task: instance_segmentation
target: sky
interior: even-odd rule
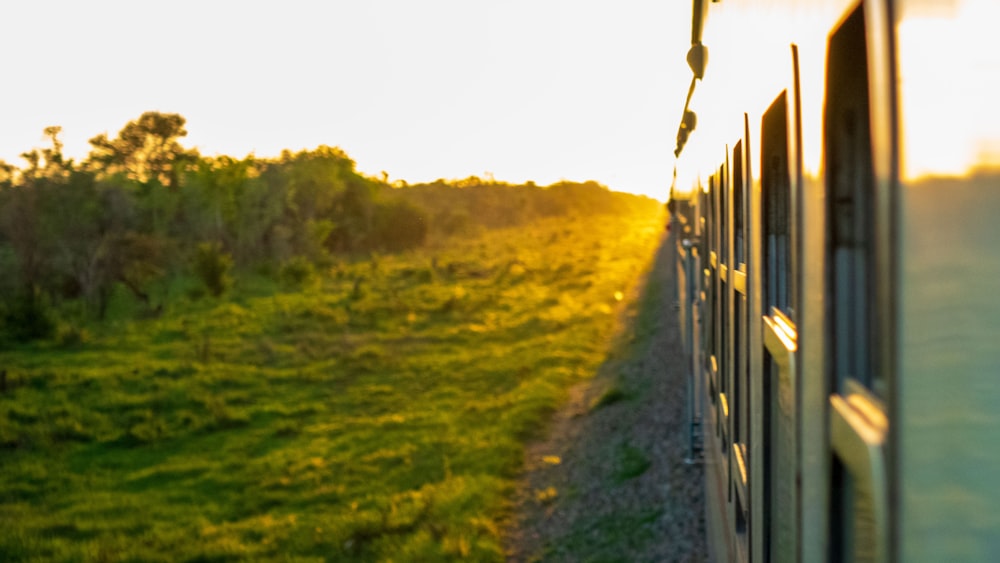
[[[188,136],[181,142],[208,155],[275,157],[284,149],[310,149],[323,144],[345,149],[363,173],[415,182],[491,175],[500,181],[548,184],[561,180],[596,180],[614,189],[666,198],[670,183],[676,128],[691,76],[684,59],[690,40],[690,3],[659,0],[332,0],[324,1],[130,0],[7,2],[0,10],[0,51],[5,85],[0,96],[0,159],[23,167],[20,152],[46,145],[41,131],[48,125],[62,125],[67,155],[81,160],[89,151],[87,140],[102,132],[113,136],[129,121],[150,110],[178,113],[187,119]]]

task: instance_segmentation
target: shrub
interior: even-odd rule
[[[428,230],[424,211],[414,205],[404,201],[394,201],[378,206],[375,212],[374,225],[372,240],[376,248],[389,251],[399,251],[419,247],[425,242]]]
[[[440,232],[448,236],[469,234],[474,224],[468,212],[461,210],[456,211],[449,209],[445,209],[437,214],[435,218],[435,225]]]
[[[185,295],[192,301],[197,301],[205,297],[207,293],[205,287],[199,285],[190,287],[185,291]]]
[[[314,264],[303,256],[296,256],[284,263],[281,267],[279,275],[282,283],[288,287],[295,288],[301,288],[307,286],[316,279],[316,273]]]
[[[231,255],[223,251],[219,243],[202,243],[197,246],[194,259],[194,272],[212,296],[218,297],[231,287],[233,281],[231,274],[233,262]]]
[[[6,333],[6,337],[17,342],[27,342],[33,340],[49,338],[53,336],[56,329],[56,325],[44,301],[37,291],[31,291],[23,294],[11,300],[5,310],[0,311],[2,324],[1,329]]]
[[[56,338],[57,343],[63,347],[69,348],[85,344],[90,338],[89,332],[86,329],[71,325],[62,325],[59,328]]]

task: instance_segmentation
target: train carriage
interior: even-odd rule
[[[990,0],[738,1],[693,1],[690,92],[678,132],[677,163],[672,196],[678,248],[679,308],[690,371],[691,452],[705,463],[709,540],[715,561],[1000,561],[1000,264],[1000,29],[1000,3]]]

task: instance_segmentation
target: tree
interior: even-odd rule
[[[135,232],[135,207],[133,194],[113,184],[99,182],[90,171],[73,171],[67,183],[50,186],[41,212],[47,250],[55,275],[64,280],[63,293],[69,287],[74,289],[66,297],[82,296],[99,318],[103,318],[115,283],[121,283],[148,307],[150,302],[144,286],[163,273],[171,241],[156,235]]]
[[[338,147],[321,146],[313,150],[294,153],[285,150],[279,160],[267,162],[262,166],[260,180],[274,193],[283,194],[283,216],[279,224],[270,224],[266,237],[275,257],[283,261],[294,255],[304,255],[316,258],[324,253],[324,247],[334,250],[355,250],[358,237],[365,235],[354,226],[359,223],[370,226],[371,213],[366,201],[370,201],[370,181],[359,176],[354,170],[355,163]]]
[[[14,183],[16,171],[16,167],[0,159],[0,191],[12,187]]]
[[[34,294],[41,279],[44,262],[44,255],[39,232],[39,203],[38,190],[24,186],[9,191],[0,210],[0,229],[14,254],[17,267],[17,276],[21,290],[28,294]]]
[[[66,178],[73,169],[73,160],[65,160],[62,151],[64,146],[59,136],[62,132],[62,126],[50,126],[45,128],[43,132],[44,136],[50,140],[52,147],[46,149],[42,149],[41,154],[44,161],[44,167],[43,172],[48,178],[59,177]]]
[[[358,176],[354,173],[354,162],[338,147],[321,146],[312,151],[302,151],[293,155],[287,154],[283,155],[282,161],[271,169],[278,173],[287,190],[289,211],[295,215],[297,221],[303,222],[327,216],[338,202],[338,198],[346,188],[346,182]]]
[[[89,140],[93,148],[88,158],[89,164],[107,174],[121,173],[133,181],[145,184],[154,182],[172,189],[176,189],[180,172],[183,165],[196,161],[197,153],[183,148],[177,139],[188,135],[184,127],[186,120],[178,114],[163,113],[153,111],[142,114],[137,120],[128,122],[115,139],[109,139],[107,134],[101,134]]]
[[[328,244],[333,250],[352,252],[370,249],[373,241],[371,240],[374,229],[375,193],[371,181],[358,175],[348,178],[344,189],[338,194],[328,215],[334,226],[328,239]]]
[[[248,178],[244,183],[240,197],[236,201],[236,208],[234,252],[237,260],[243,265],[269,258],[281,260],[285,257],[273,243],[281,238],[275,231],[285,214],[284,192],[278,187],[271,185],[258,176],[255,171],[254,177]]]
[[[0,230],[9,246],[12,264],[10,269],[15,279],[5,288],[4,303],[0,307],[0,327],[7,336],[20,342],[50,336],[55,328],[41,294],[40,286],[49,269],[39,217],[40,204],[39,189],[34,186],[20,186],[15,189],[5,190],[6,196],[0,204]]]
[[[110,246],[112,250],[107,256],[105,265],[107,274],[111,280],[119,282],[131,291],[133,295],[147,306],[151,306],[150,300],[146,287],[151,281],[163,275],[168,258],[172,250],[170,240],[152,235],[131,232],[127,232],[113,239]],[[110,283],[104,293],[100,294],[99,315],[103,318],[110,292]]]
[[[89,140],[93,148],[85,164],[85,168],[95,172],[103,179],[118,176],[139,184],[139,208],[149,215],[144,221],[153,233],[164,237],[178,205],[176,194],[183,171],[198,161],[197,151],[184,149],[177,139],[186,136],[185,119],[178,114],[145,112],[137,120],[127,123],[115,139],[110,139],[104,133]]]
[[[186,172],[181,190],[180,225],[174,225],[180,228],[184,237],[194,240],[209,240],[232,246],[238,235],[236,225],[239,203],[248,181],[256,172],[252,158],[239,160],[226,156],[199,159],[196,165]]]

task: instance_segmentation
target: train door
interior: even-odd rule
[[[689,451],[687,461],[693,463],[701,456],[703,440],[702,422],[705,415],[702,403],[704,383],[702,376],[702,330],[703,316],[702,303],[704,298],[701,285],[702,259],[704,242],[702,215],[706,206],[704,194],[699,183],[691,200],[693,207],[692,213],[694,224],[690,233],[691,237],[688,252],[688,303],[691,310],[690,343],[692,354],[691,372],[689,388],[690,423],[689,432]]]
[[[687,354],[687,387],[688,453],[685,459],[686,463],[695,463],[701,455],[702,384],[701,313],[701,255],[699,251],[701,217],[704,207],[702,190],[699,186],[688,198],[680,201],[678,207],[682,212],[683,223],[677,232],[678,272],[677,286],[680,317],[683,330],[684,349]]]
[[[730,429],[732,441],[729,460],[729,471],[731,478],[731,495],[733,526],[743,561],[747,560],[749,552],[748,525],[750,492],[748,488],[749,400],[749,377],[746,347],[748,332],[747,234],[746,215],[748,187],[745,166],[744,143],[741,139],[734,147],[730,163],[731,183],[731,265],[728,275],[730,289],[728,295],[731,302],[729,367],[732,410]]]
[[[795,242],[794,215],[795,204],[789,155],[789,106],[787,92],[782,92],[772,103],[761,120],[761,243],[762,355],[763,367],[761,380],[762,448],[763,510],[760,514],[768,529],[759,551],[764,561],[787,562],[797,561],[799,536],[798,427],[797,397],[798,375],[795,358],[798,338],[796,326],[797,314],[796,292],[797,266],[793,250]]]
[[[714,401],[703,402],[703,396],[711,397],[711,353],[712,311],[710,287],[714,269],[712,261],[711,211],[712,207],[710,189],[699,180],[697,187],[698,201],[698,224],[696,229],[699,243],[697,312],[698,318],[697,326],[698,362],[695,367],[698,380],[696,387],[699,391],[697,398],[701,417],[699,421],[700,425],[699,444],[701,448],[699,453],[703,454],[712,437],[707,430],[714,422]]]
[[[742,280],[736,250],[737,235],[735,226],[736,204],[741,198],[737,194],[740,190],[732,177],[733,166],[727,147],[724,163],[719,168],[716,176],[720,187],[720,253],[721,261],[719,269],[720,305],[720,384],[719,401],[722,414],[721,458],[723,462],[727,507],[727,522],[734,535],[734,554],[738,561],[745,561],[747,550],[746,525],[746,489],[745,470],[741,471],[741,465],[745,457],[739,436],[740,428],[740,417],[746,415],[740,404],[737,361],[740,356],[738,348],[740,331],[736,323],[740,317],[737,311],[741,302],[740,295],[736,289],[737,280]]]
[[[704,367],[706,386],[710,402],[709,406],[712,425],[712,445],[720,437],[721,427],[720,413],[721,407],[718,400],[718,394],[720,390],[718,373],[719,369],[718,334],[720,329],[719,324],[718,274],[719,262],[718,198],[719,194],[716,177],[712,175],[708,180],[706,237],[708,241],[708,259],[704,274],[704,300],[705,304],[704,343],[705,352],[703,356],[705,363]]]
[[[722,164],[715,175],[719,206],[718,220],[719,228],[718,307],[718,323],[717,344],[720,418],[720,443],[722,459],[727,460],[731,441],[730,419],[733,407],[731,403],[731,389],[730,340],[732,325],[731,310],[730,261],[730,201],[731,191],[728,183],[726,166]],[[727,497],[731,501],[732,487],[727,484]],[[728,461],[726,465],[728,471]]]
[[[886,460],[885,450],[889,434],[887,410],[889,361],[892,343],[891,311],[883,309],[891,303],[888,280],[891,271],[892,239],[887,230],[890,183],[876,177],[889,178],[891,174],[876,175],[874,155],[889,148],[873,145],[871,104],[865,6],[877,9],[870,1],[854,10],[832,34],[829,41],[824,118],[824,150],[826,194],[826,278],[825,282],[826,320],[826,373],[829,386],[830,486],[830,563],[889,561],[889,523]]]

